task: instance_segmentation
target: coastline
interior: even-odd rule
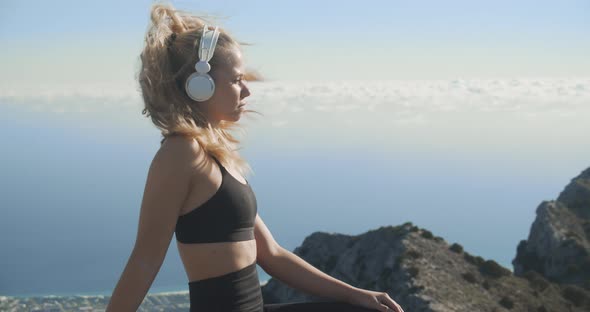
[[[107,290],[103,291],[83,292],[73,294],[71,293],[58,293],[44,294],[34,293],[28,294],[6,295],[0,294],[0,301],[3,301],[11,299],[23,299],[44,298],[42,299],[51,298],[61,298],[72,297],[85,298],[102,297],[106,297],[111,296],[112,290]],[[157,287],[152,287],[146,296],[149,295],[165,296],[170,295],[181,295],[188,294],[188,288],[185,286],[181,287],[175,286],[161,286]],[[261,287],[267,284],[269,280],[264,280],[259,283]]]

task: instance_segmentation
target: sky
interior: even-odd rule
[[[246,177],[256,193],[258,212],[277,242],[287,250],[293,250],[315,231],[355,235],[384,226],[397,226],[409,221],[444,238],[448,244],[459,243],[468,253],[496,261],[510,270],[519,240],[527,239],[538,205],[544,200],[554,200],[571,180],[590,165],[590,146],[586,135],[590,132],[590,77],[582,79],[526,79],[352,82],[280,82],[250,83],[253,98],[248,102],[264,115],[253,120],[244,118],[247,125],[241,153],[255,171]],[[159,132],[140,113],[142,100],[124,93],[103,94],[101,89],[84,88],[67,93],[44,88],[42,96],[0,96],[0,133],[6,133],[0,155],[0,251],[0,294],[78,294],[82,292],[110,294],[128,258],[137,233],[137,223],[147,171],[160,142]],[[174,241],[151,289],[186,289],[186,278]]]
[[[192,12],[218,16],[219,25],[231,31],[239,40],[255,44],[244,48],[245,65],[262,73],[269,80],[304,80],[308,81],[347,80],[420,79],[558,77],[586,77],[590,72],[590,1],[582,1],[384,1],[366,0],[361,7],[358,1],[218,1],[170,1],[175,7]],[[125,1],[13,1],[1,0],[0,5],[0,85],[5,88],[17,89],[42,84],[91,84],[132,85],[149,19],[150,1],[129,0]]]
[[[244,48],[246,66],[265,75],[266,83],[250,83],[249,105],[265,115],[252,121],[246,118],[247,135],[243,137],[244,154],[257,173],[247,179],[256,187],[261,215],[281,245],[291,250],[314,230],[356,234],[385,225],[397,225],[410,221],[452,242],[460,243],[471,253],[494,259],[509,269],[519,240],[527,237],[539,201],[555,199],[566,184],[589,165],[590,146],[586,143],[590,125],[586,120],[590,110],[590,1],[362,1],[298,1],[169,1],[181,10],[220,16],[219,25],[231,31],[239,41],[255,44]],[[18,281],[28,288],[28,279],[44,280],[49,290],[56,277],[72,271],[96,274],[90,286],[112,287],[124,262],[136,231],[137,214],[149,161],[159,146],[159,131],[140,113],[143,105],[134,81],[152,1],[0,1],[0,133],[18,133],[5,139],[0,164],[0,199],[9,216],[0,218],[0,246],[12,257],[1,257],[0,266],[12,266],[2,274],[12,273],[14,292]],[[160,278],[184,282],[176,254]],[[48,236],[44,242],[21,225],[24,219]],[[71,245],[93,247],[91,251],[72,253]],[[102,263],[101,268],[85,266],[87,257]],[[72,289],[89,281],[63,281]],[[104,223],[120,230],[102,234]],[[90,275],[71,274],[73,279]],[[310,184],[308,175],[318,175]],[[32,186],[37,196],[28,196]],[[70,236],[71,230],[84,234]]]

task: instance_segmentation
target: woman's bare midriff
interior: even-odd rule
[[[196,281],[219,276],[232,272],[237,271],[255,262],[257,253],[255,239],[245,241],[187,244],[176,241],[179,254],[184,266],[189,282]],[[193,182],[189,194],[181,210],[181,215],[197,209],[216,193],[221,184],[222,175],[219,169],[214,161],[210,159],[209,162],[212,167],[210,177],[209,181],[204,181],[199,184]],[[246,184],[246,180],[230,168],[226,168],[227,172],[243,184]]]
[[[237,271],[255,262],[256,260],[256,244],[255,240],[247,240],[249,241],[209,243],[189,244],[181,243],[177,241],[177,245],[189,282],[196,281],[223,275],[232,272]]]

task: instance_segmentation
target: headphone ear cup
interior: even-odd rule
[[[208,31],[208,25],[203,25],[203,29],[201,38],[198,42],[199,45],[198,52],[199,61],[195,65],[196,72],[192,73],[186,80],[185,85],[185,90],[188,96],[193,100],[198,102],[202,102],[207,100],[213,96],[215,89],[215,84],[213,78],[207,73],[211,70],[211,66],[209,63],[213,55],[219,34],[217,25],[212,33]],[[195,43],[196,46],[197,41]]]
[[[195,101],[201,102],[210,99],[214,93],[215,89],[215,85],[214,81],[210,75],[206,74],[202,74],[195,72],[188,77],[186,81],[185,89],[188,96]]]

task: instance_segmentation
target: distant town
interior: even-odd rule
[[[32,312],[60,312],[79,311],[92,312],[105,311],[109,300],[110,296],[98,295],[96,296],[54,296],[32,297],[21,298],[21,297],[0,296],[0,311],[5,312],[19,312],[23,311]],[[171,292],[151,294],[146,295],[140,307],[137,311],[147,312],[158,311],[181,311],[188,312],[190,307],[189,296],[188,290],[180,292]]]

